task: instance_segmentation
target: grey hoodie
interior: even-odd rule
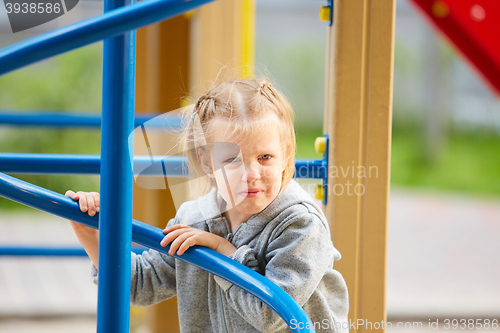
[[[230,240],[237,250],[230,258],[254,270],[274,282],[296,300],[311,318],[317,332],[347,332],[348,297],[346,284],[341,274],[332,268],[334,261],[340,259],[340,254],[333,246],[326,217],[307,192],[293,179],[283,193],[263,210],[253,216],[231,233],[227,221],[220,213],[219,207],[222,200],[215,189],[197,200],[184,203],[179,209],[175,217],[167,225],[182,224],[210,232]],[[179,317],[181,332],[190,333],[204,332],[208,333],[217,332],[290,332],[288,325],[271,309],[257,298],[225,280],[170,256],[151,250],[140,255],[132,254],[131,300],[133,305],[148,306],[169,298],[177,294]],[[291,327],[302,327],[305,323],[291,322]],[[168,322],[164,332],[168,332]]]

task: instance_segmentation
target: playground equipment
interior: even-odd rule
[[[128,153],[128,135],[132,131],[134,122],[134,64],[135,34],[132,29],[191,10],[210,1],[153,0],[125,6],[123,2],[105,1],[105,14],[40,36],[17,44],[0,51],[0,74],[4,74],[35,62],[105,38],[104,45],[103,108],[101,128],[101,157],[26,156],[2,155],[5,171],[43,173],[65,172],[72,173],[95,173],[100,170],[102,199],[100,216],[91,217],[79,211],[77,204],[70,199],[0,173],[0,195],[29,206],[100,229],[100,248],[99,252],[100,268],[97,332],[128,332],[130,295],[130,234],[136,242],[166,253],[169,249],[158,246],[163,234],[161,230],[135,221],[131,224],[132,170]],[[207,249],[195,247],[179,258],[227,279],[259,298],[282,316],[287,323],[305,323],[291,329],[297,332],[314,332],[313,326],[305,313],[295,301],[280,289],[255,272]],[[325,160],[304,162],[298,175],[325,178],[320,172],[325,172]],[[47,125],[76,125],[75,117],[42,117]],[[41,116],[34,116],[30,119],[14,120],[10,117],[7,121],[28,124]],[[64,167],[56,170],[52,167],[55,160]],[[38,163],[25,169],[27,160]],[[87,125],[94,126],[99,122],[93,119]],[[29,249],[21,249],[18,253],[29,254]],[[61,251],[52,251],[52,255],[64,253]],[[173,163],[185,163],[176,159]]]
[[[100,174],[101,157],[97,155],[40,154],[0,153],[0,172],[22,174],[78,174],[83,175],[96,174]],[[133,168],[136,174],[144,176],[186,177],[187,161],[186,157],[174,156],[135,156]],[[316,179],[327,179],[327,172],[326,159],[321,160],[307,159],[296,159],[295,164],[295,178]],[[168,174],[165,174],[161,168],[151,168],[153,159],[156,163],[165,165]]]
[[[332,9],[335,29],[327,28],[327,54],[325,95],[324,131],[330,138],[328,166],[360,166],[366,169],[375,165],[379,171],[376,177],[348,176],[329,180],[330,191],[343,182],[363,186],[365,193],[359,196],[330,195],[324,212],[331,224],[333,242],[344,258],[336,266],[345,278],[349,291],[350,307],[349,320],[376,323],[386,319],[386,266],[391,134],[395,1],[353,1],[336,0],[320,14],[325,20]],[[424,11],[434,23],[444,31],[475,65],[497,91],[500,76],[499,65],[500,54],[496,34],[499,22],[495,20],[499,2],[484,0],[411,0]],[[350,332],[369,331],[368,327],[355,325]]]
[[[498,42],[497,32],[500,27],[499,23],[495,18],[500,9],[500,2],[496,1],[480,0],[463,0],[459,1],[441,0],[410,0],[432,24],[451,41],[480,74],[496,94],[500,95],[500,45]]]
[[[334,243],[344,257],[336,266],[346,279],[349,291],[350,310],[349,319],[354,322],[358,319],[374,323],[386,320],[385,300],[387,228],[390,164],[390,158],[395,1],[370,0],[366,1],[336,0],[330,1],[322,16],[336,24],[327,28],[327,52],[325,96],[324,132],[329,138],[329,144],[317,144],[324,147],[325,159],[320,162],[328,178],[323,190],[328,199],[324,208],[332,231]],[[151,0],[109,11],[99,17],[64,28],[0,51],[0,73],[5,73],[28,64],[110,36],[117,36],[124,31],[181,13],[209,1]],[[119,230],[118,235],[106,230],[101,231],[102,243],[117,249],[116,254],[103,250],[99,260],[122,278],[117,280],[101,270],[98,309],[98,331],[103,332],[126,331],[128,322],[127,277],[130,261],[127,257],[130,230],[122,226],[131,220],[129,198],[119,197],[120,206],[102,202],[102,212],[124,212],[115,225],[108,224],[109,216],[100,215],[101,227]],[[132,129],[132,118],[113,120],[108,118],[107,113],[129,109],[118,98],[103,103],[102,138],[103,144],[108,147],[126,142],[126,131]],[[372,178],[348,174],[342,178],[329,177],[328,166],[353,166],[369,169],[371,165],[377,167],[377,176]],[[104,87],[108,86],[106,77],[126,78],[125,69],[130,60],[114,59],[105,51],[104,68],[111,68],[110,64],[118,64],[115,72],[106,72]],[[194,82],[201,77],[215,77],[218,71],[205,62],[210,58],[200,52],[200,57],[205,57],[203,65],[194,70]],[[362,195],[335,195],[335,186],[347,183],[364,188]],[[101,180],[123,160],[123,150],[121,156],[100,161]],[[228,53],[226,49],[210,47],[220,41],[201,37],[197,47],[212,52]],[[122,87],[122,91],[104,92],[108,96],[124,96],[130,87],[120,79],[113,84]],[[113,132],[112,123],[129,123],[118,134]],[[131,168],[117,179],[125,183],[132,177]],[[101,192],[105,198],[112,184],[101,183]],[[16,182],[3,176],[5,183],[15,187]],[[210,31],[231,31],[222,25]],[[369,330],[364,327],[355,326],[350,332]],[[119,307],[104,303],[113,298]],[[232,40],[216,33],[214,39]],[[158,40],[152,39],[146,45],[155,45]],[[126,48],[121,46],[122,54],[127,54]],[[124,264],[122,272],[115,266]],[[144,89],[144,84],[138,84],[138,89]],[[176,9],[169,13],[169,5]],[[117,103],[116,108],[107,102]],[[119,193],[129,193],[127,188]],[[111,260],[116,256],[120,261]]]
[[[391,140],[394,33],[396,1],[390,0],[385,1],[371,0],[365,1],[335,0],[333,6],[333,25],[327,28],[327,41],[324,126],[324,132],[330,136],[328,166],[344,167],[353,166],[367,170],[371,167],[376,167],[378,171],[376,175],[349,174],[344,177],[329,178],[328,189],[330,193],[324,210],[329,221],[335,246],[342,254],[342,259],[336,265],[336,269],[344,275],[349,291],[349,319],[355,323],[357,319],[373,323],[386,321],[387,230],[390,174],[390,154]],[[343,185],[347,182],[364,190],[360,195],[335,195],[334,191],[337,184]],[[373,331],[369,327],[354,325],[349,332]]]
[[[88,113],[76,113],[76,112],[69,114],[65,113],[47,112],[28,112],[21,114],[12,112],[7,112],[3,111],[0,115],[0,124],[6,125],[27,126],[64,128],[69,127],[100,128],[101,124],[101,117],[89,115]],[[176,116],[167,116],[163,119],[168,121],[157,125],[163,127],[167,127],[173,129],[177,129],[181,127],[181,119]],[[135,116],[134,120],[134,126],[137,127],[157,116],[157,114],[143,114]]]

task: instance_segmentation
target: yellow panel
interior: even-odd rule
[[[254,31],[255,19],[255,0],[219,0],[199,9],[193,17],[193,26],[191,38],[191,81],[196,89],[195,94],[203,92],[205,88],[204,84],[208,81],[214,81],[219,75],[242,76],[247,76],[253,72],[254,62],[255,35]]]
[[[165,112],[179,108],[191,92],[200,93],[203,82],[215,80],[224,66],[228,73],[236,73],[243,76],[247,76],[253,73],[255,45],[254,37],[255,7],[254,0],[219,0],[196,11],[138,30],[137,49],[136,112]],[[175,215],[175,210],[169,191],[144,190],[134,185],[134,218],[163,228],[168,220]],[[151,333],[179,332],[176,298],[158,304],[147,313]],[[174,144],[175,139],[164,135],[157,135],[150,139],[158,142]],[[136,152],[136,154],[147,154],[147,152]]]
[[[137,36],[136,113],[161,113],[179,108],[182,100],[189,90],[189,70],[188,66],[189,58],[189,18],[184,15],[137,30]],[[134,185],[134,218],[161,228],[165,227],[170,218],[174,217],[176,212],[169,190],[158,190],[144,189]],[[175,297],[148,309],[146,316],[149,323],[149,328],[151,333],[179,332],[179,327],[177,311],[177,299]],[[178,140],[171,135],[164,133],[149,134],[151,144],[161,144],[167,147],[175,144]],[[147,155],[148,151],[140,151],[136,149],[135,154]]]
[[[242,69],[242,77],[250,77],[254,74],[255,42],[255,13],[256,9],[254,0],[243,0],[243,3],[241,7],[241,36],[238,42],[241,43],[240,60],[241,65]]]

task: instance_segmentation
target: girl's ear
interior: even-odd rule
[[[201,164],[201,166],[206,175],[211,178],[214,178],[212,164],[209,152],[205,149],[203,148],[199,148],[198,151],[199,160]]]

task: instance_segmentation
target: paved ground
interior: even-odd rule
[[[90,260],[86,257],[63,258],[49,257],[2,257],[0,261],[0,317],[4,317],[33,315],[37,316],[52,315],[91,315],[95,313],[97,292],[97,288],[90,281]],[[70,224],[64,220],[34,211],[32,214],[17,216],[9,214],[0,214],[0,245],[5,246],[15,245],[22,246],[77,246],[78,242],[72,231]]]
[[[500,318],[500,200],[484,199],[480,200],[458,195],[444,195],[394,190],[391,196],[388,259],[388,313],[393,316],[402,317],[415,316],[423,318],[447,317],[453,315],[457,317],[480,318]]]
[[[407,330],[391,330],[408,333],[430,331],[428,320],[438,318],[442,321],[446,318],[500,319],[500,199],[478,199],[457,195],[416,192],[394,189],[391,195],[388,261],[388,315],[395,326],[397,322],[407,323]],[[85,258],[20,258],[2,257],[0,261],[0,332],[32,333],[49,332],[95,332],[95,316],[97,289],[89,280],[89,260]],[[21,215],[0,214],[0,245],[75,245],[77,242],[67,221],[35,212]],[[422,322],[422,326],[410,324],[414,322]]]
[[[56,318],[52,317],[44,318],[14,318],[0,319],[0,332],[5,333],[88,333],[95,332],[95,318],[86,316],[77,316],[69,317],[65,316]]]

